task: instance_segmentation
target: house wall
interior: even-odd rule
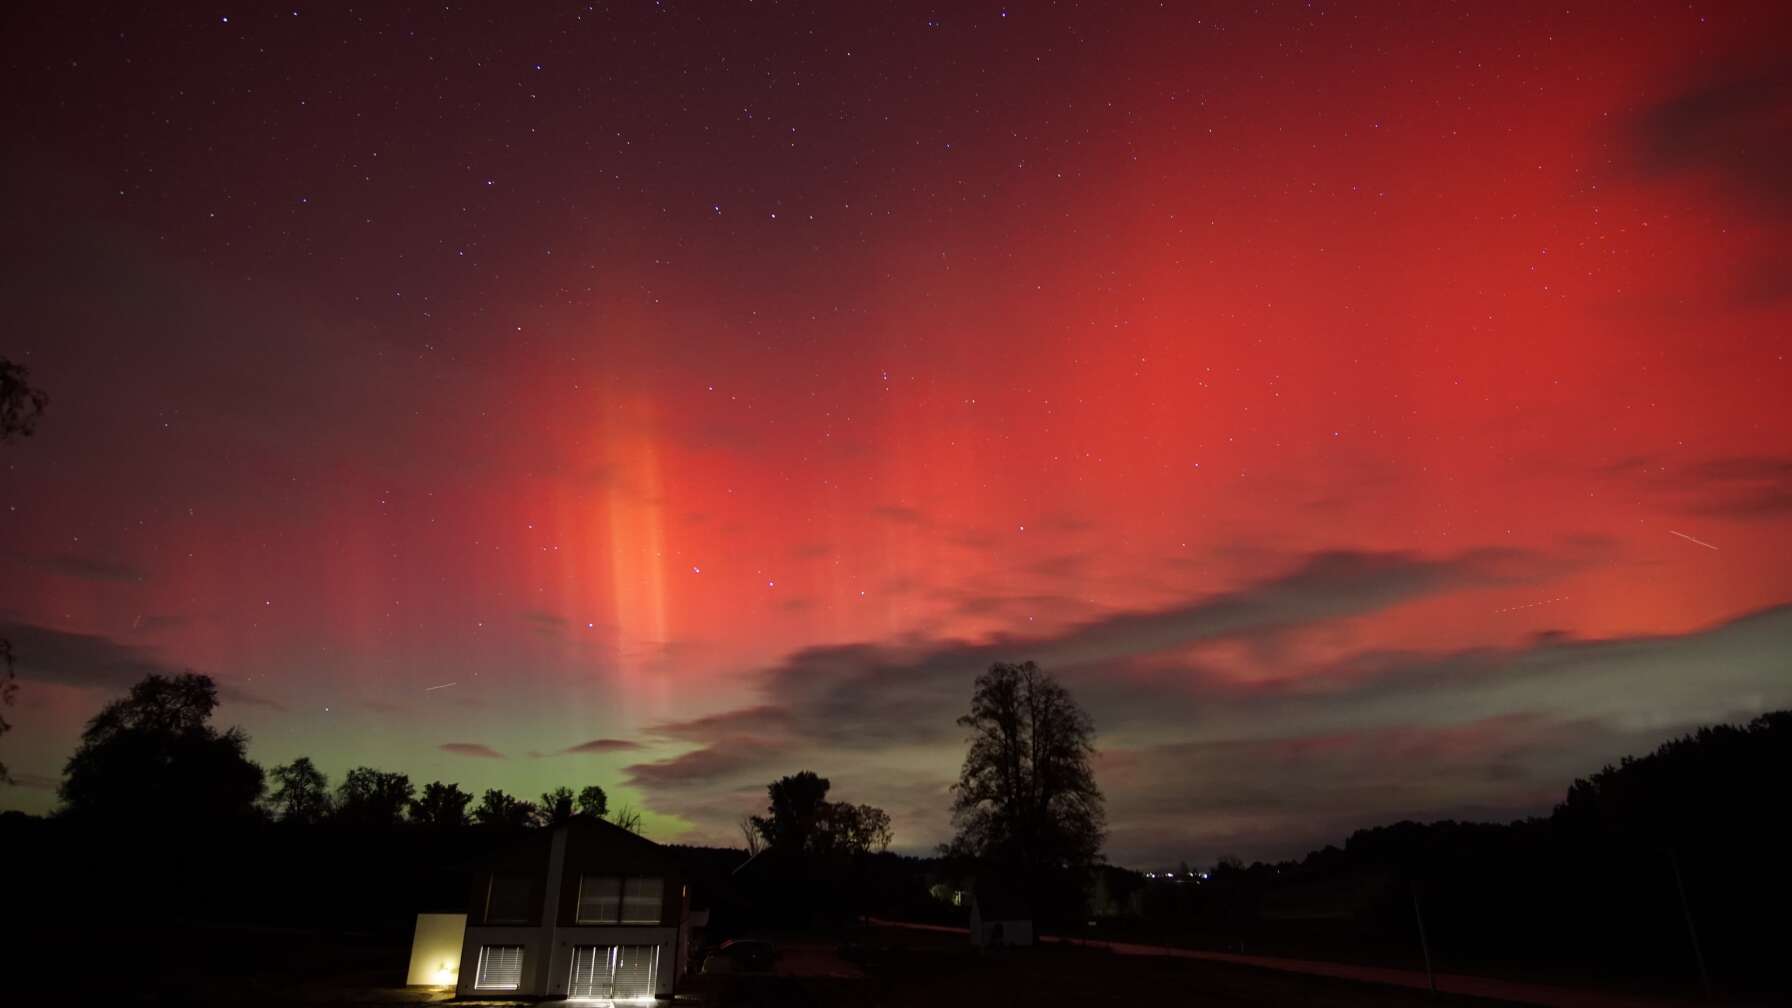
[[[559,828],[546,835],[539,834],[496,859],[474,875],[456,993],[463,997],[495,993],[475,989],[479,952],[482,945],[507,944],[524,946],[522,977],[516,995],[565,997],[575,945],[654,945],[659,947],[656,995],[671,997],[680,972],[688,892],[676,862],[650,841],[609,831],[611,826]],[[577,925],[578,884],[582,874],[660,877],[664,883],[660,925]],[[531,880],[531,915],[526,923],[486,923],[488,890],[495,875],[528,876]]]
[[[1015,920],[993,921],[986,923],[986,939],[993,942],[995,925],[999,923],[1002,927],[1002,941],[1005,946],[1024,946],[1033,944],[1033,932],[1032,921],[1023,919]]]
[[[466,929],[456,993],[464,998],[478,993],[488,995],[496,992],[478,990],[475,986],[480,949],[485,945],[520,945],[524,947],[521,982],[517,991],[504,993],[539,994],[548,983],[551,946],[541,928],[524,926],[480,927],[470,926]]]
[[[987,920],[983,918],[978,903],[973,900],[969,923],[970,939],[974,945],[981,947],[990,945],[994,938],[996,925],[1000,925],[1002,929],[1001,940],[1003,945],[1032,945],[1034,940],[1032,920],[1026,919]]]
[[[410,985],[457,986],[459,965],[461,961],[467,914],[424,913],[418,915],[406,983]]]
[[[582,874],[634,877],[658,877],[664,880],[660,918],[661,923],[676,922],[683,912],[684,884],[675,862],[657,851],[616,844],[583,844],[575,842],[568,845],[563,859],[563,869],[557,889],[558,907],[555,922],[562,926],[577,926],[579,887]]]
[[[546,988],[538,992],[551,996],[565,997],[571,972],[573,947],[583,945],[659,945],[658,972],[655,983],[656,995],[671,996],[677,972],[676,953],[677,929],[672,927],[599,926],[595,927],[571,927],[554,929]]]
[[[549,928],[545,937],[542,929],[523,927],[475,927],[466,929],[464,949],[459,955],[460,973],[457,995],[464,997],[509,993],[538,996],[565,997],[571,973],[573,947],[584,945],[659,945],[659,965],[655,988],[656,995],[672,996],[678,972],[678,929],[674,927],[598,927]],[[475,986],[480,947],[484,945],[523,945],[524,951],[521,986],[514,992],[480,991]]]

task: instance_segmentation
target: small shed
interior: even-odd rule
[[[411,957],[406,981],[407,985],[454,987],[457,983],[467,916],[463,913],[419,913],[417,917]]]
[[[1018,888],[1007,882],[996,880],[980,880],[973,886],[970,898],[970,916],[969,927],[972,943],[979,948],[1030,946],[1034,943],[1033,915],[1024,896]]]

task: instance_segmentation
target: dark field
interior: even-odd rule
[[[1232,1006],[1492,1005],[1499,1003],[1212,964],[1119,955],[1056,945],[981,956],[951,936],[876,929],[856,934],[845,948],[831,936],[791,937],[780,943],[792,961],[864,970],[861,980],[818,976],[686,977],[678,1002],[731,1006],[911,1006],[938,1008],[1032,1004],[1101,1005],[1142,1004]],[[106,950],[37,992],[61,1004],[237,1006],[340,1006],[442,1003],[449,992],[400,987],[409,950],[408,939],[355,934],[186,927],[140,932],[35,933],[36,955],[50,955],[53,947]]]
[[[743,990],[717,992],[716,1005],[919,1006],[942,1008],[1023,1005],[1160,1005],[1249,1006],[1296,1005],[1330,1008],[1377,1005],[1494,1005],[1502,1002],[1434,995],[1421,992],[1223,965],[1147,957],[1122,956],[1104,951],[1053,945],[981,955],[957,942],[912,941],[884,931],[866,937],[895,944],[848,955],[865,968],[865,980],[802,980],[803,991],[777,977],[761,993],[745,984]]]

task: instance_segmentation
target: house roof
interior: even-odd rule
[[[647,868],[676,871],[680,864],[668,848],[605,820],[579,816],[558,827],[567,831],[567,855],[570,863],[599,858],[615,864],[620,868]]]

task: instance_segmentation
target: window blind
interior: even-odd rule
[[[618,947],[612,997],[618,998],[644,998],[653,996],[658,962],[658,946],[648,945]]]
[[[568,998],[612,998],[615,950],[614,946],[574,946],[572,973],[568,986]]]
[[[599,923],[618,923],[622,888],[622,879],[618,877],[583,875],[580,882],[577,922],[582,924]]]
[[[631,878],[626,879],[622,904],[622,922],[659,924],[662,920],[663,910],[663,880],[659,878]]]
[[[491,990],[516,990],[520,987],[523,950],[522,945],[487,945],[481,947],[475,983],[475,988]]]

